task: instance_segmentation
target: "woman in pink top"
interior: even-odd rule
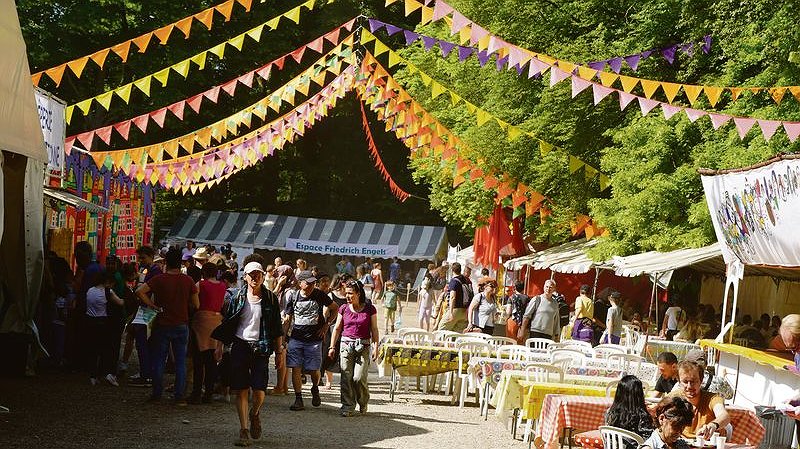
[[[345,292],[348,304],[339,308],[339,315],[333,333],[327,357],[334,357],[337,342],[341,336],[340,349],[341,387],[341,416],[348,417],[353,415],[357,403],[361,414],[366,413],[370,394],[368,388],[368,372],[371,360],[376,360],[379,337],[377,319],[377,311],[373,305],[365,303],[365,295],[361,281],[353,280],[346,283]],[[371,342],[375,345],[374,351],[371,350]]]
[[[216,264],[208,262],[202,266],[202,278],[197,284],[199,292],[199,308],[192,318],[191,326],[195,343],[193,354],[193,390],[190,397],[190,403],[208,403],[212,402],[213,386],[217,376],[215,353],[217,348],[222,346],[221,342],[211,338],[211,333],[222,321],[221,311],[226,292],[226,284],[216,279],[218,268]],[[201,390],[205,384],[205,395]]]

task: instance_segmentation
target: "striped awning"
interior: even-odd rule
[[[408,225],[349,221],[264,214],[214,211],[190,210],[184,213],[171,228],[168,238],[172,240],[187,240],[218,245],[230,243],[234,247],[256,248],[260,249],[298,251],[287,247],[287,239],[326,243],[333,247],[350,245],[397,246],[397,258],[411,260],[427,260],[442,259],[446,256],[447,244],[446,228],[436,226]],[[319,248],[319,250],[307,249],[301,252],[324,254],[344,254],[340,252]]]

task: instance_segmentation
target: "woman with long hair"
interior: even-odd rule
[[[377,320],[377,310],[373,305],[366,302],[366,295],[360,281],[352,280],[346,284],[345,291],[348,304],[339,308],[339,312],[328,353],[329,358],[336,354],[336,344],[342,337],[339,344],[341,373],[341,416],[346,417],[352,416],[358,403],[360,413],[366,414],[369,400],[368,375],[370,363],[376,359],[379,340],[379,334]],[[374,343],[374,351],[370,346]]]
[[[605,424],[634,432],[644,438],[650,437],[653,430],[653,418],[649,413],[645,403],[643,385],[640,379],[633,375],[627,375],[622,377],[618,383],[614,400],[605,417]],[[626,448],[636,448],[636,443],[632,441],[626,443]]]
[[[193,388],[190,398],[190,403],[212,403],[213,387],[217,377],[217,360],[215,356],[217,349],[221,347],[222,343],[211,338],[211,332],[222,323],[222,310],[227,290],[226,283],[217,280],[218,265],[207,261],[202,268],[202,278],[197,284],[199,295],[199,308],[192,318],[191,327],[195,343],[193,357]],[[203,386],[206,387],[203,394]]]
[[[353,277],[346,273],[338,273],[333,276],[331,286],[331,291],[327,294],[340,308],[347,304],[346,293],[346,283]],[[325,389],[332,390],[333,374],[340,372],[338,346],[334,357],[324,357],[322,368],[326,377],[326,384]],[[324,342],[324,348],[330,348],[333,331],[332,326],[327,333]]]
[[[670,449],[682,449],[690,447],[684,439],[680,438],[684,428],[692,423],[694,413],[693,406],[686,400],[682,398],[673,396],[668,396],[661,400],[656,406],[654,410],[654,422],[655,428],[650,436],[640,448],[655,449],[665,448]]]
[[[471,331],[477,327],[483,334],[493,335],[495,320],[498,314],[496,295],[497,284],[495,280],[488,277],[484,277],[479,280],[479,287],[481,291],[473,297],[468,307],[467,315],[470,322],[467,330]]]

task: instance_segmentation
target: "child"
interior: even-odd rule
[[[603,341],[600,343],[606,343],[619,344],[620,342],[622,330],[622,307],[621,309],[622,298],[620,293],[614,290],[609,297],[612,306],[608,309],[606,321],[606,334]]]
[[[418,302],[419,310],[418,314],[419,320],[419,327],[428,331],[430,331],[430,321],[433,305],[433,298],[429,291],[430,285],[430,280],[426,277],[422,283],[418,295]]]
[[[392,281],[386,281],[385,284],[386,291],[383,295],[383,304],[385,308],[385,332],[389,333],[391,327],[391,332],[395,332],[395,315],[398,308],[402,314],[402,307],[395,291],[395,283]]]
[[[660,401],[656,406],[654,410],[654,423],[656,427],[651,436],[639,447],[643,449],[651,449],[662,448],[673,449],[688,448],[689,446],[686,441],[680,438],[682,432],[685,427],[691,424],[694,416],[693,407],[688,401],[682,398],[673,396],[668,396]]]

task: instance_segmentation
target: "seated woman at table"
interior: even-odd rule
[[[485,334],[492,335],[494,330],[494,326],[498,313],[496,298],[496,291],[497,285],[494,279],[488,277],[484,277],[479,280],[478,285],[480,292],[473,297],[468,307],[467,313],[470,323],[464,332],[474,332],[478,329]]]
[[[633,432],[644,438],[650,436],[653,430],[653,419],[648,411],[645,403],[643,385],[640,379],[633,375],[627,375],[621,378],[617,386],[613,403],[606,413],[605,424]],[[626,440],[626,448],[636,448],[635,442]]]
[[[656,428],[639,449],[681,449],[689,447],[688,443],[684,440],[680,438],[684,428],[692,423],[694,414],[693,407],[687,400],[677,397],[666,397],[657,404],[654,410],[654,423]]]
[[[683,429],[682,433],[685,438],[694,439],[698,434],[708,440],[715,431],[724,436],[726,432],[726,426],[730,423],[730,419],[721,396],[701,389],[701,383],[703,376],[703,367],[695,362],[684,360],[678,366],[680,391],[670,395],[683,398],[690,402],[695,409],[691,424]]]

